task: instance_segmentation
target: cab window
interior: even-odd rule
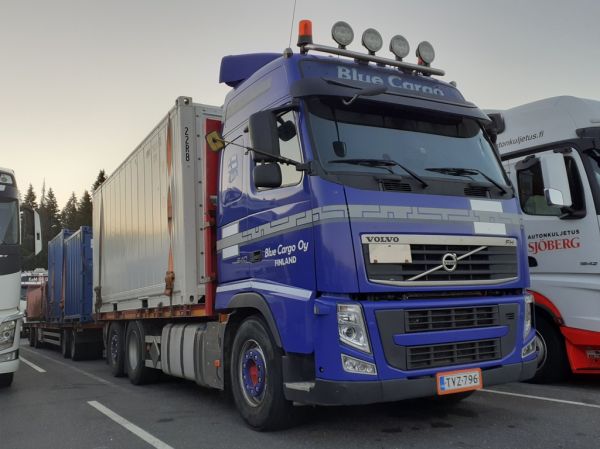
[[[287,158],[295,161],[302,162],[302,155],[295,117],[294,111],[287,111],[277,117],[280,151],[280,155]],[[281,167],[282,179],[282,183],[280,187],[286,187],[296,185],[302,180],[302,172],[297,171],[294,166],[280,163],[277,164]],[[268,190],[262,188],[259,190]]]
[[[523,212],[529,215],[550,216],[561,216],[565,214],[565,210],[561,207],[548,205],[544,193],[544,185],[541,167],[540,159],[534,159],[530,162],[524,161],[524,168],[517,169],[517,177],[519,196],[520,202]],[[571,194],[573,204],[570,211],[585,211],[585,205],[583,191],[579,173],[575,159],[567,156],[565,161]]]

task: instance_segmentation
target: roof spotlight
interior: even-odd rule
[[[368,50],[371,55],[373,55],[382,48],[383,44],[382,38],[379,32],[373,28],[369,28],[365,30],[362,36],[362,45]]]
[[[426,41],[422,41],[418,46],[416,51],[416,55],[419,60],[419,64],[429,66],[435,58],[435,53],[432,45]]]
[[[354,38],[354,34],[352,29],[350,25],[343,21],[337,21],[333,26],[331,31],[333,40],[338,44],[340,49],[344,49],[351,44]]]
[[[401,35],[397,35],[391,38],[389,49],[396,57],[396,59],[400,61],[409,54],[410,48],[408,41]]]

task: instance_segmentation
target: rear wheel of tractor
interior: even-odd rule
[[[3,388],[8,387],[12,384],[14,375],[14,373],[7,373],[3,374],[0,374],[0,388]]]
[[[106,357],[112,373],[116,377],[121,377],[125,375],[124,364],[124,327],[122,323],[118,322],[113,322],[110,326],[108,334]]]
[[[282,361],[281,352],[276,346],[270,333],[263,320],[257,317],[250,317],[243,322],[238,330],[234,339],[230,369],[232,393],[238,410],[248,425],[258,430],[271,430],[280,429],[290,426],[293,421],[292,413],[293,409],[292,403],[285,399],[283,388]]]
[[[545,317],[540,315],[536,315],[536,345],[538,353],[537,368],[535,375],[530,381],[534,383],[546,383],[557,382],[565,379],[569,371],[568,359],[563,338],[558,329],[550,320]]]
[[[66,330],[63,330],[61,336],[61,352],[64,358],[70,358],[72,353],[71,350],[71,335],[70,331]]]
[[[142,322],[136,321],[128,324],[126,333],[125,356],[125,364],[127,368],[127,374],[132,384],[140,385],[157,381],[160,372],[156,369],[149,368],[145,366],[145,332]]]

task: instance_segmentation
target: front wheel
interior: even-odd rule
[[[530,382],[537,383],[545,383],[558,382],[565,379],[568,373],[569,367],[564,341],[558,329],[546,318],[542,316],[536,316],[536,345],[538,353],[537,364],[537,370]]]
[[[282,357],[262,319],[255,317],[250,317],[243,322],[239,328],[234,339],[230,370],[232,392],[238,410],[248,425],[258,430],[273,430],[288,427],[292,422],[292,403],[285,399],[283,388]]]

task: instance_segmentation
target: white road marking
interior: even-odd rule
[[[26,359],[21,356],[19,357],[21,361],[35,370],[41,373],[46,373],[46,370],[38,366]]]
[[[75,371],[105,385],[115,386],[117,385],[107,380],[78,368],[66,363],[64,363],[51,357],[49,357],[38,352],[35,352],[24,348],[20,349],[30,353],[48,360],[65,367]]]
[[[105,415],[118,424],[122,426],[143,440],[157,449],[173,449],[173,447],[168,445],[139,427],[122,417],[103,405],[96,401],[88,401],[87,403],[94,408]]]
[[[600,405],[574,401],[565,400],[540,396],[531,395],[515,393],[495,390],[483,389],[478,391],[480,391],[488,393],[525,398],[565,404],[572,405],[582,406],[592,408],[600,409]]]

